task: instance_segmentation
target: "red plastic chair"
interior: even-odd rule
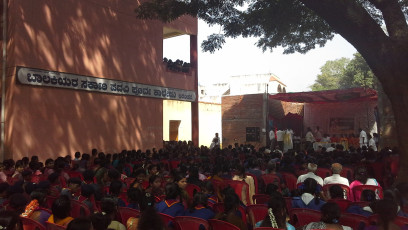
[[[286,182],[286,186],[288,187],[290,191],[295,190],[297,187],[297,180],[296,176],[290,173],[285,172],[281,172],[281,173],[283,177]]]
[[[126,177],[123,181],[126,185],[128,188],[129,188],[132,183],[133,183],[136,178],[128,177]]]
[[[268,208],[266,205],[260,204],[256,204],[254,205],[250,205],[246,207],[246,210],[248,214],[250,224],[254,227],[257,222],[263,220],[267,214],[268,212]]]
[[[25,230],[46,230],[46,227],[40,223],[32,219],[25,217],[20,216],[21,222],[22,220],[23,228]]]
[[[354,200],[356,201],[360,201],[360,199],[362,191],[367,190],[371,190],[375,192],[377,196],[381,199],[383,198],[383,191],[381,187],[380,186],[368,185],[359,185],[354,187],[353,187],[352,191],[354,196]]]
[[[349,213],[342,213],[342,214],[339,219],[339,223],[342,225],[351,227],[353,229],[363,229],[364,227],[369,225],[369,219],[366,217],[361,215]],[[363,228],[360,228],[361,227]]]
[[[289,212],[289,214],[291,222],[294,226],[294,227],[298,227],[303,226],[312,222],[316,222],[320,221],[321,217],[321,212],[315,210],[309,209],[296,208],[292,208]]]
[[[190,198],[193,198],[195,192],[193,191],[199,192],[201,191],[200,187],[194,184],[187,184],[186,188],[186,192],[187,192]]]
[[[254,228],[254,230],[285,230],[283,229],[278,228],[266,227],[257,227],[259,228]]]
[[[250,199],[252,198],[250,197],[249,196],[249,187],[247,183],[243,181],[231,180],[229,180],[225,182],[230,185],[235,191],[235,192],[239,197],[241,201],[242,201],[247,205],[251,204]],[[246,198],[244,202],[244,199],[242,196],[242,192],[243,190],[246,191]]]
[[[178,168],[178,165],[182,162],[178,160],[173,160],[169,161],[169,162],[171,169],[172,170]]]
[[[265,186],[271,183],[280,186],[280,179],[277,175],[269,174],[265,174],[261,176],[261,178],[263,181]]]
[[[349,186],[347,186],[343,184],[328,184],[324,185],[322,189],[323,189],[324,192],[327,197],[330,197],[329,190],[331,186],[336,185],[340,186],[343,189],[344,199],[348,199],[349,201],[351,199],[350,190]]]
[[[75,200],[71,200],[71,217],[76,218],[82,217],[85,216],[89,216],[91,213],[89,208],[85,203]]]
[[[212,229],[213,230],[239,230],[241,229],[234,225],[224,221],[213,219],[209,219],[208,221]]]
[[[51,209],[52,207],[53,202],[59,197],[51,196],[47,195],[46,198],[46,202],[48,209]]]
[[[323,168],[318,168],[315,173],[315,174],[319,176],[323,179],[331,175],[332,173],[333,172],[329,169]]]
[[[350,182],[354,181],[354,172],[352,168],[347,167],[343,167],[341,173],[339,174],[343,177],[347,178],[349,181]]]
[[[83,177],[82,173],[75,171],[67,171],[67,175],[68,174],[70,178],[75,178],[73,177],[79,178],[83,181],[84,180]]]
[[[52,223],[51,223],[47,221],[46,222],[45,227],[46,225],[46,230],[65,230],[66,228],[67,227],[59,225]]]
[[[404,225],[408,225],[408,219],[407,217],[397,216],[394,221],[395,224],[401,227],[406,226]]]
[[[122,223],[127,223],[127,220],[131,217],[139,217],[140,215],[140,211],[138,210],[126,207],[119,207],[118,210],[119,215]]]
[[[177,224],[177,228],[180,230],[201,229],[199,230],[209,230],[210,228],[209,222],[203,219],[194,217],[186,216],[179,216],[174,218],[174,222]],[[203,226],[205,228],[203,229],[199,226]]]
[[[163,220],[165,227],[166,225],[166,229],[172,229],[171,225],[170,227],[171,223],[175,222],[174,221],[174,217],[171,216],[166,214],[160,213],[158,214],[161,216],[162,222]]]
[[[292,197],[284,197],[286,205],[286,208],[289,212],[292,208]]]
[[[224,204],[220,202],[213,205],[213,211],[216,213],[220,213],[224,212]],[[242,219],[245,222],[243,223],[247,223],[246,213],[245,209],[241,206],[239,206],[238,211],[240,212]]]
[[[341,212],[345,212],[347,209],[352,203],[350,200],[340,199],[331,199],[327,202],[332,202],[337,203],[340,208]]]
[[[255,194],[254,196],[253,194],[252,200],[253,198],[253,203],[256,204],[265,204],[269,201],[270,197],[269,195],[265,194]]]

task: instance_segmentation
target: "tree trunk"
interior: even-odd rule
[[[398,146],[398,142],[396,132],[395,118],[392,110],[392,106],[390,100],[384,92],[382,87],[379,81],[377,85],[378,99],[379,124],[377,124],[379,129],[379,137],[380,135],[379,144],[379,148],[389,147],[393,147]]]

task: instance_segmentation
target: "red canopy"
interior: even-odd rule
[[[273,95],[269,95],[269,98],[272,99],[289,102],[308,103],[322,103],[345,102],[349,102],[366,101],[377,100],[377,91],[373,89],[369,88],[353,88],[349,89],[330,90],[320,91],[301,92],[289,93],[280,93]]]

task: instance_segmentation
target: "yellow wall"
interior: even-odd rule
[[[216,132],[218,132],[222,145],[222,140],[221,117],[221,104],[204,103],[200,102],[199,105],[199,145],[210,146],[212,140]]]
[[[178,101],[170,100],[163,100],[163,140],[168,142],[169,138],[169,126],[170,120],[180,120],[181,122],[179,127],[178,136],[178,140],[187,141],[192,140],[192,134],[191,130],[192,130],[191,107],[191,103],[189,102]]]

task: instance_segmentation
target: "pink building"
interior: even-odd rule
[[[163,101],[169,99],[191,103],[191,137],[194,142],[198,143],[197,64],[197,19],[187,16],[168,24],[157,21],[145,21],[137,19],[134,10],[140,1],[128,0],[66,0],[60,1],[38,0],[34,1],[20,0],[2,0],[3,31],[7,37],[2,36],[2,48],[7,47],[2,57],[2,78],[6,80],[2,87],[4,94],[2,102],[4,114],[4,138],[2,138],[2,157],[18,159],[24,156],[39,155],[41,160],[60,155],[72,154],[77,151],[90,153],[92,148],[111,153],[118,152],[124,149],[143,149],[162,146],[163,132]],[[180,34],[190,34],[190,60],[191,66],[188,73],[169,71],[163,61],[163,39]]]

